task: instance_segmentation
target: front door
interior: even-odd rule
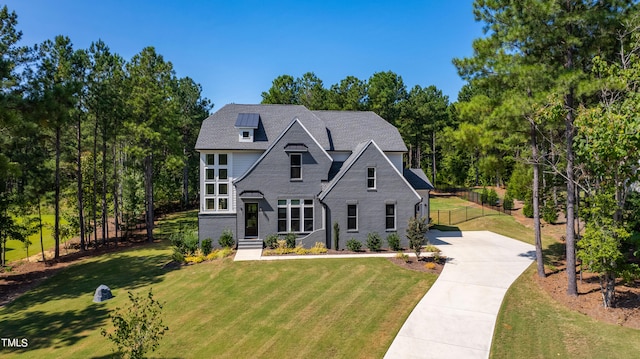
[[[258,237],[258,203],[245,203],[245,237]]]

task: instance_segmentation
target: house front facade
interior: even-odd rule
[[[369,233],[376,232],[382,236],[395,232],[400,236],[403,245],[407,247],[406,226],[410,216],[429,216],[429,191],[433,188],[421,169],[404,169],[402,159],[407,150],[397,129],[373,112],[337,111],[310,111],[305,106],[291,105],[241,105],[231,104],[223,107],[203,122],[196,145],[200,155],[200,193],[199,232],[200,240],[211,238],[214,244],[225,229],[232,231],[236,239],[262,239],[271,234],[295,233],[299,243],[308,247],[320,242],[331,248],[334,244],[334,224],[338,224],[340,231],[339,248],[344,248],[347,240],[356,239],[364,244]]]

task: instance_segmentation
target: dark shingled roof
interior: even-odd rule
[[[404,169],[403,174],[405,178],[414,189],[419,190],[433,190],[434,186],[431,183],[422,169],[411,168],[413,169]]]
[[[348,151],[352,152],[359,143],[372,140],[385,152],[406,152],[407,149],[397,129],[379,116],[372,112],[348,111],[311,111],[300,105],[250,105],[228,104],[203,121],[195,148],[197,150],[266,150],[294,118],[298,118],[301,123],[326,151]],[[241,114],[248,114],[259,115],[259,124],[254,135],[254,142],[238,142],[237,124]]]

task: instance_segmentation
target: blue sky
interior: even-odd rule
[[[32,45],[62,34],[70,37],[76,49],[88,48],[91,42],[101,39],[116,53],[128,60],[147,46],[152,46],[173,64],[178,77],[189,76],[202,85],[203,95],[214,102],[216,110],[228,103],[260,103],[262,92],[268,90],[276,77],[283,74],[299,77],[306,72],[313,72],[323,81],[326,89],[350,74],[366,81],[374,72],[392,71],[401,76],[407,87],[436,85],[454,102],[463,83],[451,62],[454,57],[472,56],[472,40],[483,36],[481,24],[474,21],[471,0],[341,1],[337,0],[315,1],[161,1],[153,1],[9,0],[4,3],[18,15],[18,27],[23,33],[23,45]]]

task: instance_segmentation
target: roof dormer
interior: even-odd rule
[[[239,136],[239,142],[254,142],[254,133],[257,128],[258,130],[260,119],[260,115],[256,113],[239,113],[234,127],[238,130]]]

